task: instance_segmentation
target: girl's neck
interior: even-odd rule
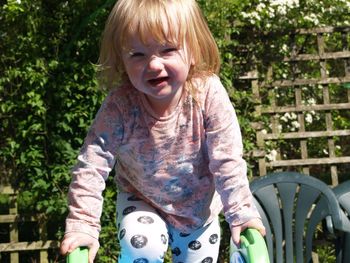
[[[157,117],[166,117],[172,114],[176,109],[179,104],[180,101],[184,92],[184,88],[180,88],[174,95],[171,99],[165,99],[163,100],[155,99],[150,96],[143,94],[152,111],[156,114]]]

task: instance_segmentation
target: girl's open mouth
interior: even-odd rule
[[[168,81],[169,77],[159,77],[161,78],[156,78],[148,80],[148,84],[149,83],[153,86],[157,86],[162,84]]]

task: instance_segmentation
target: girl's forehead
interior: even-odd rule
[[[182,40],[184,32],[186,31],[185,26],[182,20],[177,12],[169,10],[159,10],[159,13],[154,13],[154,11],[146,12],[143,10],[137,15],[130,17],[131,21],[128,22],[125,28],[127,37],[135,35],[139,37],[142,42],[144,42],[151,37],[158,42],[177,42]]]
[[[143,34],[141,35],[136,33],[132,34],[129,34],[126,39],[126,43],[128,44],[143,45],[147,46],[152,45],[157,45],[176,44],[180,44],[179,41],[178,37],[171,36],[158,34],[154,34],[151,32],[147,32],[149,33]]]
[[[142,45],[146,46],[153,45],[165,45],[169,44],[176,45],[180,45],[183,43],[184,37],[181,36],[175,26],[171,30],[170,27],[162,25],[163,26],[145,27],[141,27],[139,26],[135,28],[129,28],[124,41],[123,46],[138,45]]]

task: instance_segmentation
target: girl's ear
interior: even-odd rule
[[[194,55],[193,52],[190,52],[189,55],[189,61],[191,66],[194,66],[196,64],[196,60]]]
[[[193,55],[191,55],[190,60],[191,67],[192,65],[193,67],[196,63],[195,64],[195,59]]]

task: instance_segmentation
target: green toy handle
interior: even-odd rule
[[[88,248],[84,247],[78,247],[72,252],[68,254],[66,262],[69,263],[88,263]]]
[[[263,237],[258,230],[250,228],[248,228],[242,233],[241,238],[241,247],[248,249],[247,250],[248,263],[269,263],[269,257],[268,252],[265,241]]]
[[[235,247],[231,239],[231,254],[235,252],[239,252],[244,259],[246,263],[269,263],[269,257],[267,247],[265,241],[263,237],[257,229],[249,228],[241,233],[240,240],[240,248]]]

